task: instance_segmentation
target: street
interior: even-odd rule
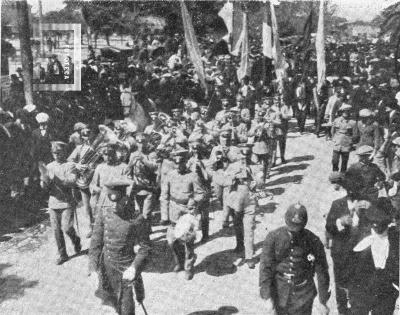
[[[245,265],[234,266],[235,259],[232,250],[235,246],[233,227],[226,231],[221,231],[221,211],[210,211],[210,241],[196,248],[197,260],[195,266],[195,275],[192,281],[185,281],[182,273],[176,274],[172,272],[172,258],[168,250],[165,238],[166,227],[153,227],[152,239],[154,243],[153,256],[143,275],[146,292],[145,304],[148,314],[154,315],[169,314],[195,315],[218,314],[263,314],[263,300],[259,297],[258,282],[259,263],[253,271]],[[95,287],[89,282],[87,274],[87,256],[83,254],[71,259],[61,266],[55,266],[56,248],[48,223],[37,226],[35,231],[9,234],[0,245],[0,249],[3,253],[0,258],[0,314],[116,314],[110,306],[102,305],[100,300],[94,295]],[[289,204],[300,201],[307,207],[309,216],[307,228],[314,232],[323,240],[325,220],[324,215],[328,212],[331,202],[343,194],[334,190],[328,179],[331,167],[331,144],[311,133],[301,135],[297,132],[288,134],[287,153],[288,163],[274,168],[268,187],[274,194],[273,199],[265,206],[257,210],[255,240],[258,257],[261,251],[262,242],[268,231],[284,224],[284,214]],[[88,225],[79,208],[79,227],[81,235],[86,235]],[[331,277],[332,295],[329,302],[332,314],[336,314],[333,282]],[[83,249],[87,249],[89,244],[88,240],[83,237]],[[72,246],[67,239],[68,253],[73,253]],[[144,314],[138,304],[138,314]],[[331,267],[330,252],[326,251]]]

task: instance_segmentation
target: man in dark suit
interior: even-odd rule
[[[370,311],[372,315],[392,315],[394,312],[396,301],[399,295],[399,231],[394,227],[388,227],[391,221],[390,213],[391,209],[390,202],[385,198],[379,198],[377,202],[372,203],[370,207],[365,210],[366,217],[371,227],[370,231],[362,238],[353,249],[353,253],[351,258],[349,291],[351,307],[351,314],[356,315],[368,315]]]
[[[329,310],[326,304],[330,296],[328,266],[323,245],[317,236],[305,228],[308,217],[306,207],[298,203],[289,207],[285,215],[286,225],[270,232],[265,239],[261,256],[259,285],[261,297],[266,300],[266,309],[265,314],[292,315],[311,315],[314,299],[317,293],[313,277],[317,273],[320,314],[328,314]]]
[[[325,228],[332,242],[330,246],[333,263],[333,268],[335,281],[336,299],[338,311],[339,315],[349,314],[348,297],[349,265],[352,248],[351,237],[360,229],[366,225],[364,218],[361,213],[361,209],[365,206],[366,202],[361,201],[355,182],[357,178],[353,176],[346,175],[341,177],[340,180],[335,180],[341,173],[333,173],[330,177],[331,182],[338,182],[347,192],[347,196],[333,201],[328,214]]]

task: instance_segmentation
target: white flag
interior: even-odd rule
[[[320,0],[320,8],[319,13],[318,28],[316,36],[316,43],[317,65],[317,74],[318,78],[317,91],[320,92],[321,87],[323,84],[325,80],[326,71],[325,52],[324,39],[325,41],[324,30],[324,1]]]

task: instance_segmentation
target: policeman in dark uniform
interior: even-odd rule
[[[97,271],[98,276],[100,292],[105,294],[102,298],[110,298],[114,304],[119,315],[120,314],[131,315],[135,314],[135,306],[133,298],[132,285],[135,291],[136,298],[140,304],[144,298],[144,289],[141,274],[150,251],[149,227],[147,222],[139,212],[135,211],[133,202],[128,198],[126,189],[130,184],[129,180],[115,178],[104,184],[109,198],[111,202],[109,207],[103,207],[99,209],[96,218],[90,245],[89,254],[90,261],[89,268],[89,273],[96,279],[96,275],[92,271]],[[141,248],[135,254],[134,247],[137,243]]]
[[[326,304],[330,296],[328,266],[323,245],[319,238],[305,227],[308,218],[306,207],[298,203],[289,207],[285,215],[286,225],[270,232],[264,242],[260,263],[260,277],[259,281],[261,297],[266,300],[266,314],[291,315],[311,315],[313,302],[317,292],[313,278],[316,272],[318,279],[318,289],[321,312],[318,314],[328,314],[329,310]]]

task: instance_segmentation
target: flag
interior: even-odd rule
[[[266,57],[273,59],[273,55],[272,48],[273,44],[272,31],[272,27],[271,16],[269,8],[265,5],[263,5],[263,14],[262,31],[262,35],[263,55]]]
[[[283,86],[283,80],[286,76],[285,62],[281,51],[279,36],[278,27],[275,11],[274,5],[274,1],[270,1],[270,5],[271,23],[273,44],[272,47],[272,55],[275,62],[275,70],[277,78],[281,86],[282,88]]]
[[[320,4],[318,24],[318,28],[316,36],[316,43],[317,65],[317,74],[318,78],[317,91],[320,92],[320,90],[325,80],[326,63],[325,62],[325,52],[324,39],[325,41],[324,34],[324,1],[320,0]]]
[[[185,37],[187,49],[190,59],[193,64],[199,79],[202,86],[207,90],[207,86],[205,80],[205,74],[203,64],[199,47],[194,31],[191,18],[184,2],[181,0],[181,11],[183,22]]]
[[[243,11],[243,27],[242,29],[240,43],[241,41],[241,61],[239,69],[237,71],[237,76],[239,80],[243,79],[243,77],[249,74],[250,67],[249,62],[249,50],[248,29],[248,19],[247,12]]]
[[[244,21],[243,23],[244,14],[243,16],[242,4],[239,2],[234,2],[233,4],[232,19],[232,23],[231,44],[231,54],[237,56],[239,55],[240,49],[241,41],[243,38],[242,34]]]
[[[219,15],[223,20],[225,24],[228,31],[228,36],[229,38],[232,33],[233,23],[233,4],[230,2],[228,2],[224,4],[224,5],[218,13],[218,17]]]

